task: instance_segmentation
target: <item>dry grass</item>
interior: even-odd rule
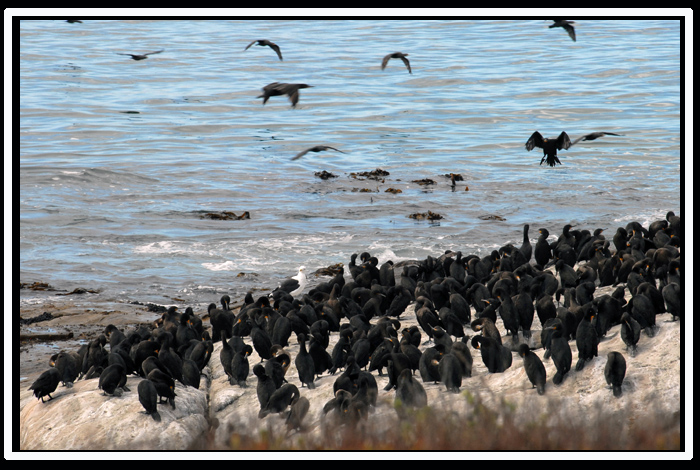
[[[256,435],[248,435],[244,429],[233,429],[227,447],[215,446],[212,439],[203,440],[194,450],[311,451],[635,451],[681,451],[684,447],[680,412],[669,415],[651,412],[647,417],[632,416],[624,412],[600,412],[593,416],[567,416],[567,410],[554,398],[546,410],[524,410],[502,399],[497,409],[490,407],[479,397],[463,392],[464,399],[468,402],[467,413],[436,407],[413,410],[408,418],[400,420],[397,413],[385,406],[384,413],[372,413],[368,419],[357,422],[340,424],[329,417],[319,420],[316,427],[320,429],[289,433],[281,420],[274,421]]]

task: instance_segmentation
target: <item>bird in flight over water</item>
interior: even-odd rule
[[[567,32],[570,38],[575,42],[576,40],[575,30],[572,24],[575,24],[575,22],[562,19],[555,19],[553,24],[549,26],[549,28],[560,27],[564,28]]]
[[[384,57],[382,61],[382,70],[384,70],[387,65],[388,61],[393,58],[400,58],[406,66],[410,74],[412,73],[409,60],[406,58],[408,55],[401,52],[394,52],[396,53],[389,54]]]
[[[251,47],[251,46],[255,44],[259,46],[268,46],[274,50],[277,54],[279,58],[282,62],[283,58],[282,57],[281,51],[278,45],[270,41],[265,39],[260,39],[262,40],[255,40],[250,43],[244,50],[244,51]]]
[[[142,60],[147,59],[147,56],[160,53],[164,51],[164,49],[161,50],[147,53],[143,54],[138,54],[122,53],[118,53],[116,54],[122,55],[126,55],[131,56],[133,60]]]
[[[290,160],[296,160],[300,158],[309,152],[319,152],[327,150],[334,150],[341,153],[345,153],[333,147],[322,145],[318,145],[300,152],[294,157]]]

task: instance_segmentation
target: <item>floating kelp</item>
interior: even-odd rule
[[[507,219],[501,216],[492,214],[487,214],[489,215],[483,215],[478,217],[479,219],[484,220],[495,220],[504,221]]]
[[[389,175],[390,173],[384,170],[378,168],[369,172],[350,173],[350,176],[357,179],[371,179],[381,181],[383,182],[383,178]]]
[[[417,213],[411,214],[407,217],[414,219],[419,220],[429,220],[431,221],[443,219],[443,216],[440,215],[431,211],[426,212],[428,213]]]
[[[234,212],[228,211],[224,211],[220,212],[207,212],[199,217],[203,219],[220,220],[237,220],[250,219],[250,215],[248,211],[246,211],[240,215],[236,215]]]
[[[388,193],[397,194],[402,193],[402,190],[394,188],[389,188],[384,191]]]
[[[326,180],[332,178],[337,178],[338,176],[332,173],[325,170],[322,170],[324,171],[314,173],[315,176],[324,180]]]
[[[39,282],[37,281],[32,284],[24,283],[20,283],[20,289],[41,290],[52,291],[56,290],[54,288],[47,283]]]
[[[417,180],[413,180],[412,182],[420,185],[432,185],[437,183],[433,180],[428,178],[424,178],[424,179]]]

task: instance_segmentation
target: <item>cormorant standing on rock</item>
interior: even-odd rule
[[[272,394],[269,399],[266,407],[260,410],[258,417],[263,418],[270,413],[282,413],[290,406],[294,404],[301,397],[298,388],[293,384],[288,383],[283,385]]]
[[[450,353],[447,353],[442,356],[438,364],[438,369],[440,376],[441,382],[444,383],[448,392],[458,393],[462,383],[461,365],[456,356]]]
[[[122,390],[127,390],[126,385],[127,377],[124,368],[121,364],[114,364],[105,368],[100,375],[98,385],[99,388],[103,390],[103,395],[113,395],[118,397],[122,395]]]
[[[261,413],[267,408],[269,400],[272,395],[276,390],[273,380],[266,374],[264,366],[262,364],[258,364],[253,367],[253,372],[258,379],[256,390],[258,400],[261,408],[260,411]]]
[[[143,379],[139,384],[137,388],[139,399],[139,401],[145,409],[145,413],[151,416],[155,421],[160,422],[161,418],[157,410],[157,392],[154,383],[147,379]]]
[[[175,384],[174,379],[164,372],[159,369],[155,369],[148,373],[147,378],[154,383],[159,399],[159,403],[163,403],[168,402],[174,410],[175,407],[174,398],[177,396],[174,390]],[[163,400],[165,398],[165,402]]]
[[[248,358],[252,352],[252,347],[249,345],[244,345],[243,350],[235,353],[231,362],[231,367],[232,381],[242,387],[246,387],[246,382],[250,369]]]
[[[439,361],[444,351],[444,347],[440,346],[441,347],[429,347],[424,350],[419,361],[419,370],[421,378],[424,383],[429,383],[431,382],[436,383],[440,381],[440,376],[438,368]]]
[[[525,224],[523,230],[523,242],[520,248],[520,250],[524,257],[527,262],[531,260],[533,252],[533,248],[529,239],[529,224]]]
[[[503,372],[512,365],[512,354],[508,348],[503,346],[492,339],[478,335],[472,338],[471,344],[473,348],[481,351],[482,361],[490,373],[494,373]]]
[[[578,351],[578,360],[575,369],[578,371],[582,370],[587,360],[593,359],[593,357],[598,355],[598,335],[591,321],[594,316],[593,314],[586,314],[579,324],[576,331],[576,344]]]
[[[422,408],[427,406],[427,395],[425,390],[421,383],[414,379],[410,370],[406,369],[399,374],[397,382],[396,393],[395,395],[397,412],[401,418],[407,415],[406,408]]]
[[[524,343],[519,345],[518,353],[523,359],[524,368],[526,372],[527,376],[533,387],[536,387],[538,395],[544,395],[545,391],[546,375],[546,370],[540,358],[533,352],[532,352],[527,344]]]
[[[541,266],[541,268],[545,268],[549,261],[552,257],[552,252],[551,247],[548,241],[549,234],[548,229],[542,228],[538,230],[540,234],[536,243],[534,255],[537,264]]]
[[[58,386],[58,385],[61,380],[61,374],[57,369],[52,367],[41,374],[28,390],[34,390],[34,394],[37,399],[41,399],[42,403],[44,403],[44,396],[48,396],[50,401],[54,398],[49,394],[54,392]]]
[[[630,353],[632,357],[636,356],[637,350],[637,344],[640,338],[641,327],[637,321],[632,318],[628,312],[622,313],[620,335],[626,346],[626,350]]]
[[[626,371],[626,362],[623,355],[616,351],[610,351],[607,356],[607,360],[604,371],[605,380],[607,384],[612,386],[614,397],[620,397],[622,393],[622,384]]]
[[[567,340],[563,335],[562,329],[557,328],[552,331],[550,347],[552,360],[557,370],[551,381],[556,385],[560,385],[563,380],[564,376],[568,373],[571,368],[572,362],[572,353]]]

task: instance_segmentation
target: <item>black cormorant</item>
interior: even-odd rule
[[[533,387],[536,387],[538,395],[544,395],[545,391],[546,375],[546,370],[540,358],[533,352],[532,352],[527,344],[524,343],[519,345],[518,352],[523,359],[523,363],[527,376]]]
[[[263,98],[263,106],[271,96],[275,96],[288,95],[289,99],[292,104],[292,108],[296,107],[299,100],[299,89],[314,87],[306,84],[291,84],[276,82],[274,82],[263,87],[263,94],[256,97],[257,98]]]
[[[575,42],[576,40],[575,30],[572,24],[575,24],[575,22],[567,20],[561,19],[555,19],[553,24],[549,26],[549,28],[560,27],[566,30],[570,38]]]
[[[157,410],[157,401],[158,395],[154,383],[146,378],[140,382],[137,388],[139,399],[139,401],[145,409],[145,413],[151,416],[155,421],[160,422],[161,418]]]
[[[612,386],[614,397],[620,397],[622,393],[622,384],[626,371],[626,362],[623,355],[616,351],[610,351],[607,356],[607,360],[604,371],[605,380],[608,385]]]
[[[267,46],[274,50],[278,56],[281,62],[283,59],[280,49],[278,45],[270,41],[265,39],[260,39],[262,40],[255,40],[250,43],[244,50],[244,51],[251,47],[251,46],[255,44],[258,46]]]
[[[41,399],[42,403],[44,403],[44,396],[48,396],[50,401],[54,398],[49,394],[54,392],[58,386],[58,385],[61,380],[61,374],[57,369],[53,367],[42,373],[30,387],[28,390],[34,390],[34,394],[37,399]]]
[[[160,53],[164,51],[164,49],[161,50],[147,53],[143,54],[138,54],[122,53],[118,53],[116,54],[123,55],[127,55],[132,57],[132,59],[137,61],[147,59],[147,56]]]
[[[383,71],[387,65],[387,64],[390,59],[395,58],[401,59],[407,68],[410,74],[412,74],[410,63],[407,58],[408,54],[405,54],[401,52],[396,52],[387,55],[383,58],[381,67]]]
[[[300,152],[295,156],[291,159],[293,161],[298,159],[305,155],[306,153],[311,152],[319,152],[327,150],[334,150],[341,153],[345,153],[333,147],[324,145],[318,145],[307,149]]]
[[[542,148],[544,155],[541,160],[540,165],[546,160],[547,164],[552,167],[561,163],[557,156],[557,150],[567,149],[572,145],[569,136],[563,131],[556,139],[552,138],[545,138],[537,131],[535,131],[525,144],[526,150],[530,151],[536,147]]]

